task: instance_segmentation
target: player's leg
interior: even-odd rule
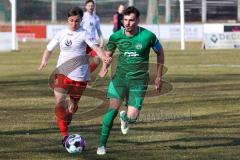
[[[132,124],[136,122],[140,112],[141,111],[137,109],[133,106],[128,106],[127,112],[123,110],[123,111],[120,112],[121,129],[122,134],[124,134],[124,135],[128,133],[129,128],[129,124]]]
[[[110,132],[112,128],[114,120],[115,119],[117,115],[121,104],[121,100],[117,99],[110,99],[110,104],[108,109],[104,117],[102,122],[101,135],[99,147],[98,146],[97,153],[98,155],[102,155],[106,154],[106,146],[108,138],[110,134]]]
[[[76,113],[76,112],[78,109],[78,103],[80,99],[81,96],[80,95],[77,99],[75,96],[70,96],[70,101],[69,102],[68,109],[69,113],[73,113],[72,114]]]
[[[74,81],[74,83],[72,85],[71,89],[69,89],[70,101],[69,100],[68,111],[68,125],[70,124],[74,113],[78,110],[78,103],[82,95],[86,88],[87,82],[80,82]]]
[[[54,93],[56,101],[56,108],[55,106],[56,114],[57,122],[62,136],[65,137],[69,136],[68,135],[67,117],[67,107],[68,105],[66,101],[67,92],[64,93],[63,91],[59,92],[59,90],[54,90]]]
[[[78,107],[78,103],[82,94],[86,87],[87,83],[88,82],[83,82],[75,81],[70,79],[66,76],[61,74],[57,74],[55,75],[54,88],[54,93],[56,101],[56,105],[55,109],[58,125],[61,133],[64,138],[63,137],[62,143],[65,148],[65,140],[67,139],[68,135],[68,123],[69,125],[72,119],[72,115],[77,111]],[[70,101],[69,104],[66,100],[67,94],[71,95],[70,96]]]
[[[126,111],[122,111],[120,112],[121,130],[123,134],[127,134],[127,133],[129,129],[129,124],[132,124],[136,122],[139,116],[142,106],[144,99],[145,94],[147,89],[147,84],[140,84],[136,83],[136,85],[134,85],[130,86],[129,94],[128,99],[128,109],[126,113]]]
[[[55,111],[57,122],[61,133],[63,137],[67,136],[68,135],[67,118],[67,108],[68,104],[67,104],[66,100],[68,89],[68,87],[65,82],[66,78],[66,76],[61,74],[56,74],[55,77],[54,86],[53,84],[54,89],[54,93],[56,102]]]
[[[106,154],[106,146],[109,135],[113,125],[114,120],[116,117],[118,113],[118,111],[121,105],[123,97],[124,97],[126,90],[126,88],[123,80],[120,79],[116,76],[115,76],[110,83],[108,89],[108,98],[110,98],[109,108],[108,109],[103,119],[102,124],[101,135],[100,142],[99,146],[97,150],[97,154],[102,155]]]
[[[67,121],[67,125],[70,125],[71,121],[72,121],[73,115],[77,110],[78,109],[78,105],[79,99],[72,98],[72,96],[70,96],[70,100],[68,106],[68,110]]]

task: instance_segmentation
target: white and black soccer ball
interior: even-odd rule
[[[65,142],[65,146],[66,150],[70,153],[79,153],[83,152],[86,146],[86,142],[84,138],[81,135],[77,134],[73,134],[71,135],[67,138]]]

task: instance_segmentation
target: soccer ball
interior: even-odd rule
[[[66,150],[70,153],[82,153],[80,152],[84,151],[86,145],[86,141],[85,140],[81,135],[77,134],[73,134],[71,135],[67,138],[65,142],[65,146]]]

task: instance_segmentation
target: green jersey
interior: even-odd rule
[[[150,49],[155,46],[153,45],[159,44],[159,42],[155,34],[141,27],[139,27],[139,29],[138,33],[132,36],[129,36],[125,35],[125,30],[123,29],[118,31],[111,35],[109,41],[107,45],[109,51],[113,53],[116,49],[117,48],[119,52],[118,62],[116,70],[116,74],[119,76],[125,76],[132,79],[132,78],[136,78],[140,76],[139,78],[146,75],[148,72],[148,66]]]

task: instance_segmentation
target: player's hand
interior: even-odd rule
[[[159,93],[161,91],[163,82],[161,78],[159,77],[158,76],[155,80],[155,88]]]
[[[40,70],[40,71],[47,66],[47,62],[46,61],[42,61],[39,67],[38,66],[38,70]]]
[[[110,57],[111,53],[112,52],[106,51],[105,52],[105,57],[104,62],[108,64],[110,64],[112,60],[111,55]]]
[[[104,62],[107,64],[110,64],[112,60],[113,59],[109,56],[107,56],[104,58]]]

